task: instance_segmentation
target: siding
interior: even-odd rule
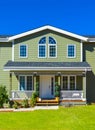
[[[5,85],[7,87],[8,93],[9,91],[10,82],[8,81],[10,81],[9,76],[9,72],[3,70],[3,67],[4,65],[7,61],[12,59],[12,52],[11,43],[0,43],[0,84]]]
[[[87,84],[86,82],[87,90],[87,101],[90,102],[95,102],[95,43],[84,43],[84,47],[83,45],[84,49],[84,52],[83,50],[84,54],[83,53],[84,56],[83,58],[85,62],[86,60],[90,65],[92,69],[92,71],[91,72],[87,72]]]
[[[63,35],[61,35],[57,33],[55,33],[51,31],[47,32],[48,33],[44,32],[41,32],[41,33],[37,35],[38,34],[28,36],[23,38],[21,38],[15,41],[15,52],[14,50],[15,61],[33,61],[37,62],[35,61],[48,62],[64,62],[62,61],[67,62],[80,61],[81,58],[80,53],[80,41],[78,41],[75,39],[73,39],[69,37],[67,37]],[[41,38],[45,36],[47,39],[50,36],[54,38],[56,40],[57,44],[57,58],[48,58],[48,42],[47,45],[47,58],[38,58],[38,43]],[[27,44],[28,46],[28,58],[19,58],[19,44]],[[67,45],[69,44],[75,44],[76,46],[76,58],[67,58]]]

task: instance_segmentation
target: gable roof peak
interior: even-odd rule
[[[89,39],[87,37],[81,36],[67,31],[54,27],[49,25],[45,25],[45,26],[40,27],[26,32],[19,34],[9,37],[8,41],[11,41],[25,36],[33,34],[38,32],[43,31],[47,29],[60,33],[74,38],[78,39],[82,41],[86,41]]]

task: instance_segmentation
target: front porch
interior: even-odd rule
[[[48,100],[55,99],[55,97],[59,96],[59,100],[60,102],[65,101],[81,101],[86,102],[86,77],[87,71],[91,71],[91,69],[88,63],[84,62],[15,62],[9,61],[4,67],[5,70],[10,72],[10,87],[9,91],[10,97],[12,100],[22,100],[26,98],[30,99],[32,93],[36,91],[38,93],[38,97],[39,97],[41,101],[46,99]],[[56,86],[57,83],[57,88]]]

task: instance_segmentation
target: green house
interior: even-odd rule
[[[6,85],[10,98],[10,99],[15,100],[22,100],[26,98],[30,98],[32,94],[34,91],[38,91],[38,95],[41,101],[42,100],[46,99],[50,100],[53,99],[57,96],[59,96],[60,103],[69,102],[73,102],[77,103],[84,104],[88,102],[95,102],[95,37],[86,37],[62,30],[58,28],[50,26],[44,26],[27,32],[12,36],[0,36],[0,84],[5,85]],[[56,96],[56,83],[59,88]]]

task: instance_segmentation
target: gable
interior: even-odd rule
[[[23,33],[10,37],[9,37],[8,41],[11,41],[19,38],[33,34],[46,30],[50,30],[64,35],[74,38],[84,41],[87,41],[89,39],[87,38],[76,34],[66,31],[65,31],[61,29],[55,27],[49,26],[44,26],[39,28]]]

